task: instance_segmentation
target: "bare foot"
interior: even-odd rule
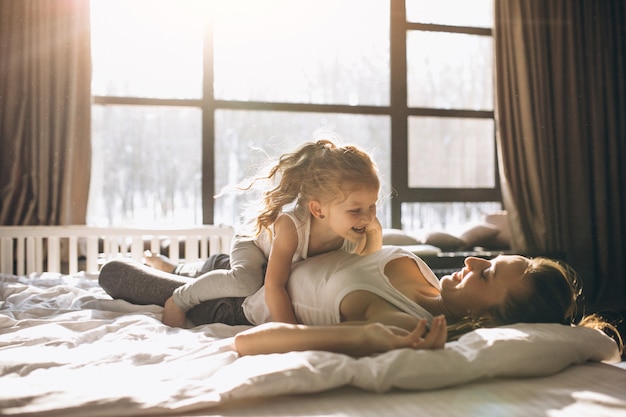
[[[169,258],[163,255],[157,254],[152,254],[151,250],[146,250],[144,253],[145,264],[156,269],[166,272],[170,273],[174,272],[177,265],[172,262]]]
[[[162,322],[167,325],[171,327],[185,327],[186,320],[186,316],[185,312],[178,307],[174,302],[171,296],[165,301],[162,317]]]

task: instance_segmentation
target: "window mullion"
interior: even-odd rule
[[[391,220],[393,228],[401,228],[401,206],[408,187],[408,162],[407,158],[408,150],[407,140],[408,132],[407,80],[406,33],[406,12],[404,0],[390,0],[390,63],[391,67],[390,71],[391,95],[390,99],[391,113],[391,163],[393,168],[391,172],[391,186],[397,193],[391,200]]]

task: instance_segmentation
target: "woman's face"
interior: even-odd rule
[[[472,257],[466,258],[464,268],[451,275],[445,276],[441,279],[441,297],[444,305],[448,312],[459,318],[471,313],[478,314],[490,308],[503,303],[510,292],[519,293],[527,293],[531,291],[529,280],[523,280],[523,275],[529,264],[530,260],[524,257],[516,255],[509,255],[505,256],[499,256],[491,260]]]

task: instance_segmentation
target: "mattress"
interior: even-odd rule
[[[232,348],[233,336],[247,326],[205,325],[187,329],[175,329],[161,324],[161,306],[139,306],[111,299],[97,283],[97,273],[35,273],[27,275],[0,274],[0,415],[120,416],[201,415],[300,416],[461,415],[626,416],[626,373],[613,340],[596,330],[557,325],[519,325],[475,331],[437,351],[399,350],[359,359],[340,354],[313,351],[241,357]]]

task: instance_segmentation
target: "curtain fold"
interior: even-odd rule
[[[622,0],[495,0],[495,28],[497,104],[496,115],[504,204],[510,214],[514,248],[519,251],[565,253],[567,261],[581,274],[588,305],[593,309],[604,308],[626,310],[626,116],[626,6]]]
[[[91,75],[89,0],[0,0],[0,146],[2,150],[0,157],[0,225],[48,225],[85,223],[91,159],[90,123]]]

